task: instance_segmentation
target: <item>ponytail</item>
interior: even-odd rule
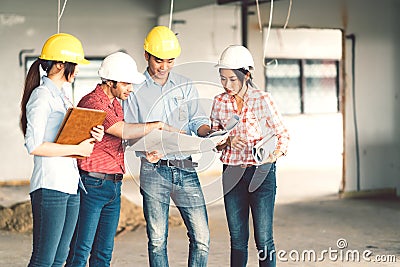
[[[27,124],[26,107],[27,103],[34,89],[40,85],[40,73],[39,68],[41,59],[37,59],[31,66],[29,70],[26,78],[21,102],[21,111],[20,126],[22,131],[25,136],[26,133]]]
[[[23,94],[21,102],[21,111],[20,126],[22,131],[25,136],[26,132],[27,124],[26,105],[34,89],[40,85],[40,71],[39,67],[41,67],[48,75],[54,64],[56,64],[58,61],[45,60],[41,59],[37,59],[31,66],[26,77],[25,82]],[[64,75],[65,79],[68,80],[70,76],[74,73],[77,63],[66,62],[62,62],[64,65]]]

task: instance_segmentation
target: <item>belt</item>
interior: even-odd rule
[[[83,175],[91,176],[92,177],[101,179],[106,180],[117,181],[121,181],[123,178],[123,174],[110,174],[95,172],[89,172],[82,170],[80,170],[80,174]]]
[[[185,159],[179,160],[175,159],[177,160],[159,160],[158,162],[154,163],[153,164],[158,167],[163,166],[172,167],[183,168],[181,169],[188,168],[194,168],[198,167],[198,163],[196,162],[194,162],[190,159]],[[143,158],[141,159],[147,162],[149,162],[144,158]]]

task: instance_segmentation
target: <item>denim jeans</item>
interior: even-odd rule
[[[160,166],[155,166],[154,164],[142,161],[140,175],[141,194],[143,195],[143,207],[146,223],[146,227],[148,239],[148,249],[149,263],[151,267],[165,267],[169,266],[167,252],[168,222],[170,199],[172,199],[177,207],[184,221],[189,239],[189,249],[188,266],[195,267],[201,267],[207,265],[209,247],[209,233],[207,213],[204,198],[196,171],[192,168],[188,169],[181,169],[176,167]]]
[[[230,234],[231,250],[231,266],[240,267],[246,266],[248,257],[249,223],[249,210],[252,215],[255,241],[258,252],[259,266],[272,267],[276,267],[276,261],[275,248],[273,238],[273,218],[276,189],[276,168],[275,164],[266,164],[256,167],[255,166],[244,168],[240,166],[230,166],[224,165],[223,182],[225,210]]]
[[[114,239],[119,220],[121,199],[121,181],[116,182],[92,177],[86,175],[82,175],[82,180],[87,192],[87,194],[81,190],[81,201],[78,221],[73,238],[71,243],[70,250],[66,266],[81,267],[85,267],[90,252],[89,266],[110,266],[114,244]]]
[[[79,208],[79,194],[69,194],[57,191],[42,188],[30,193],[33,217],[33,250],[28,267],[51,266],[62,266],[68,255],[69,246],[74,230],[78,216]]]

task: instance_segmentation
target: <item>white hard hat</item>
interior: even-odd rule
[[[141,73],[138,72],[137,65],[134,59],[129,55],[123,52],[118,52],[111,54],[104,59],[98,71],[99,76],[104,79],[120,82],[123,82],[135,84],[140,84],[145,80],[145,76]]]
[[[241,45],[230,45],[223,51],[221,55],[217,65],[214,66],[218,68],[235,69],[239,69],[243,68],[247,70],[254,70],[254,61],[252,56],[249,50],[245,47]]]

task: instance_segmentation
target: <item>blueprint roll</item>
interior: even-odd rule
[[[277,138],[275,134],[274,135],[270,135],[266,137],[265,137],[261,140],[253,147],[252,152],[253,157],[257,164],[263,164],[264,160],[268,159],[269,154],[273,152],[275,150],[277,142]]]
[[[227,122],[227,124],[225,128],[225,130],[229,131],[233,129],[238,123],[240,118],[239,117],[237,114],[234,114],[231,119]]]

